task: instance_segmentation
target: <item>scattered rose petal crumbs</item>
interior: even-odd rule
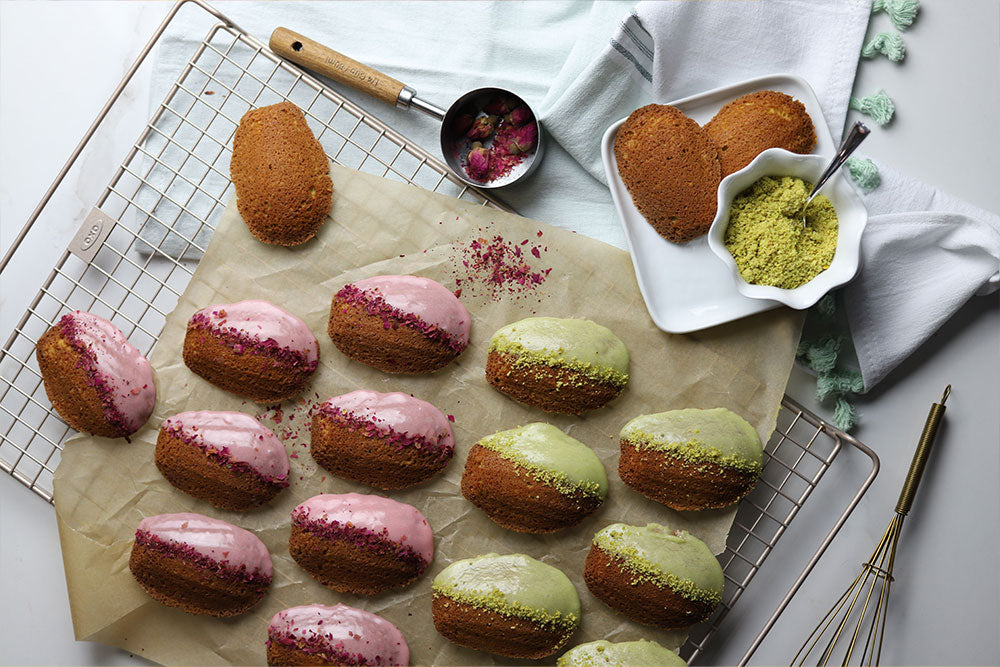
[[[529,239],[509,240],[498,234],[491,234],[489,229],[478,228],[479,236],[469,241],[455,243],[452,257],[453,273],[457,290],[468,289],[474,296],[484,294],[494,301],[498,301],[505,297],[517,299],[537,295],[537,291],[551,272],[552,268],[532,266],[527,257],[528,253],[536,259],[541,259],[543,253],[547,252],[547,247],[533,244],[528,247]],[[536,236],[543,236],[540,230]]]

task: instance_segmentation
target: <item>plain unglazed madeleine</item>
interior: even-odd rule
[[[538,659],[552,655],[566,644],[579,626],[581,609],[578,595],[568,577],[558,569],[523,554],[500,555],[492,553],[454,562],[439,573],[432,584],[432,614],[435,627],[440,634],[457,644],[507,657]]]
[[[400,489],[424,482],[445,468],[454,453],[454,438],[448,418],[432,404],[400,392],[383,393],[366,390],[360,390],[329,399],[313,409],[310,450],[315,461],[333,474],[360,482],[383,490]]]
[[[237,209],[253,235],[264,243],[283,246],[297,246],[313,238],[331,210],[333,186],[329,173],[329,164],[322,147],[311,131],[301,110],[291,102],[284,102],[248,111],[242,118],[235,134],[230,170],[237,197]]]
[[[219,617],[228,617],[244,613],[260,601],[270,586],[273,571],[269,552],[263,543],[253,534],[232,524],[195,513],[153,515],[142,520],[137,529],[129,561],[129,568],[135,578],[151,597],[168,606],[177,607],[189,613]]]
[[[675,530],[653,523],[639,527],[616,522],[595,534],[584,568],[584,580],[589,590],[610,607],[635,622],[665,629],[680,629],[701,621],[708,617],[721,600],[724,584],[724,575],[719,562],[703,542],[686,531]]]
[[[247,300],[236,303],[209,306],[195,313],[188,322],[183,351],[184,364],[193,372],[218,387],[260,403],[279,402],[300,392],[318,367],[319,357],[318,341],[302,320],[273,304],[260,300]]]
[[[154,453],[155,465],[173,486],[218,508],[239,511],[253,509],[269,501],[289,485],[289,460],[283,445],[275,434],[250,415],[237,412],[209,411],[188,411],[168,417],[161,425]]]
[[[616,135],[614,150],[618,171],[637,209],[661,236],[675,243],[687,242],[707,232],[715,216],[717,207],[717,189],[721,180],[722,171],[717,148],[708,135],[699,125],[676,108],[668,105],[651,104],[637,109],[625,121]]]
[[[761,152],[769,148],[781,148],[797,153],[808,154],[815,148],[817,140],[814,125],[803,104],[797,100],[781,92],[766,90],[745,95],[726,104],[703,128],[718,149],[723,178],[749,164]]]
[[[592,450],[554,426],[544,423],[535,423],[487,436],[474,445],[468,456],[461,482],[462,495],[483,511],[497,524],[516,532],[537,533],[551,533],[576,524],[598,509],[606,497],[608,482],[603,466]]]
[[[77,310],[63,316],[36,342],[35,351],[47,395],[56,411],[69,425],[77,430],[105,437],[127,437],[140,428],[148,419],[155,405],[156,393],[152,369],[148,361],[111,322],[87,312]]]
[[[678,511],[722,508],[736,503],[752,491],[762,471],[762,445],[756,430],[738,415],[724,408],[708,409],[686,409],[639,416],[627,423],[620,433],[619,475],[624,483],[645,496]]]
[[[273,616],[268,626],[267,659],[269,665],[343,665],[404,666],[409,664],[409,648],[402,634],[394,624],[375,614],[342,604],[331,606],[312,604],[284,609]]]
[[[456,296],[441,284],[429,278],[409,275],[382,275],[350,283],[337,292],[332,301],[328,329],[330,338],[341,352],[356,361],[389,373],[412,374],[432,373],[444,367],[458,356],[468,346],[471,328],[471,316]]]
[[[308,499],[293,509],[289,549],[290,556],[311,576],[333,591],[363,595],[374,595],[410,584],[424,572],[433,559],[433,533],[425,517],[415,507],[381,496],[352,493],[340,494],[321,494]]]
[[[615,398],[623,391],[628,381],[629,355],[624,343],[608,328],[589,320],[547,317],[531,317],[502,327],[491,338],[486,366],[486,379],[492,386],[517,401],[550,412],[565,414],[577,414],[602,407]]]

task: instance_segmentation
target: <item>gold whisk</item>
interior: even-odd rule
[[[817,625],[792,660],[792,664],[803,665],[808,661],[820,665],[836,664],[849,665],[863,634],[864,643],[858,664],[878,666],[881,653],[897,544],[905,517],[909,512],[945,410],[945,403],[951,392],[951,384],[944,391],[941,401],[932,405],[892,518],[887,529],[859,575]],[[843,635],[851,636],[842,660],[832,656]],[[852,632],[849,626],[852,618],[858,618]]]

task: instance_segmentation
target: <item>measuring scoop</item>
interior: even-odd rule
[[[272,33],[268,46],[277,54],[299,65],[385,102],[404,109],[414,108],[441,121],[440,143],[442,155],[453,174],[463,182],[477,188],[490,189],[510,185],[527,177],[536,167],[542,156],[544,143],[542,129],[537,117],[523,99],[509,91],[494,87],[479,88],[462,95],[446,110],[418,97],[415,91],[401,82],[323,45],[284,27],[278,27]],[[495,136],[476,139],[468,136],[474,123],[488,126],[490,118],[496,118],[500,128]],[[535,126],[515,133],[514,120],[524,120],[524,111],[520,112],[520,118],[511,119],[510,110],[526,108],[528,121],[523,126]],[[527,148],[533,138],[534,147]],[[469,155],[475,148],[477,155]],[[484,178],[474,178],[470,173]]]

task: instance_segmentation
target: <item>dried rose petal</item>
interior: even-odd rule
[[[520,127],[532,121],[533,121],[533,115],[529,108],[523,105],[514,109],[505,117],[505,121],[515,127]]]
[[[533,149],[537,142],[537,125],[532,123],[516,129],[505,137],[501,145],[503,150],[512,155],[518,155]]]
[[[467,156],[466,172],[472,179],[481,181],[485,180],[489,171],[489,151],[476,141]]]
[[[466,137],[470,139],[488,139],[493,133],[499,120],[498,115],[487,115],[476,118],[473,122],[470,128],[466,133]]]

